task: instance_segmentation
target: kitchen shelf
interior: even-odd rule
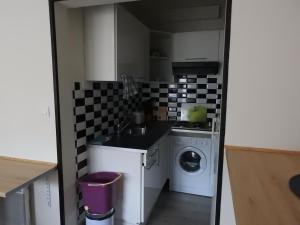
[[[47,174],[50,172],[55,170],[58,164],[53,163],[29,160],[14,158],[0,156],[0,197],[4,198],[8,195],[30,184],[42,176]]]

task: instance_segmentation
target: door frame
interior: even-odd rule
[[[227,99],[228,81],[229,56],[230,48],[231,21],[232,5],[232,0],[226,0],[225,15],[225,35],[224,52],[223,75],[222,93],[221,116],[220,138],[219,147],[218,170],[216,201],[215,225],[220,225],[221,206],[222,190],[223,169],[224,153],[225,130],[226,126]],[[54,92],[56,127],[57,150],[58,166],[59,193],[60,211],[60,217],[61,225],[65,225],[65,215],[64,192],[63,165],[62,158],[62,143],[61,132],[60,111],[59,88],[58,70],[57,49],[56,39],[55,18],[55,11],[54,7],[54,3],[62,0],[48,0],[49,4],[50,27],[51,35],[52,61],[53,72]]]
[[[54,95],[55,113],[56,129],[57,151],[57,167],[58,171],[59,193],[60,216],[60,224],[65,225],[65,213],[64,190],[64,179],[63,175],[62,146],[61,124],[60,113],[59,85],[58,70],[57,47],[56,39],[55,16],[55,11],[54,4],[57,0],[48,0],[49,8],[50,25],[51,41],[52,59],[53,77]]]
[[[215,221],[215,225],[220,225],[221,206],[222,192],[223,171],[224,157],[224,150],[226,123],[227,101],[228,80],[229,60],[230,47],[231,25],[232,2],[232,0],[226,0],[225,21],[225,33],[224,52],[223,75],[222,93],[221,116],[220,136],[219,147],[218,172],[217,185],[216,204]]]

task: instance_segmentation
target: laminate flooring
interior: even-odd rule
[[[160,196],[151,214],[147,225],[209,225],[210,223],[211,199],[212,198],[200,196],[187,194],[168,191],[163,191]]]

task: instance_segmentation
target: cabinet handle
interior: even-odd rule
[[[194,58],[186,58],[186,60],[206,60],[208,58],[202,58],[204,57],[200,58],[202,57],[196,57]]]

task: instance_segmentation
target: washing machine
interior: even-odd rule
[[[213,196],[213,158],[212,143],[211,136],[207,135],[208,136],[199,136],[195,137],[183,136],[173,136],[171,137],[174,144],[171,149],[170,178],[170,190],[180,192],[211,197]]]

